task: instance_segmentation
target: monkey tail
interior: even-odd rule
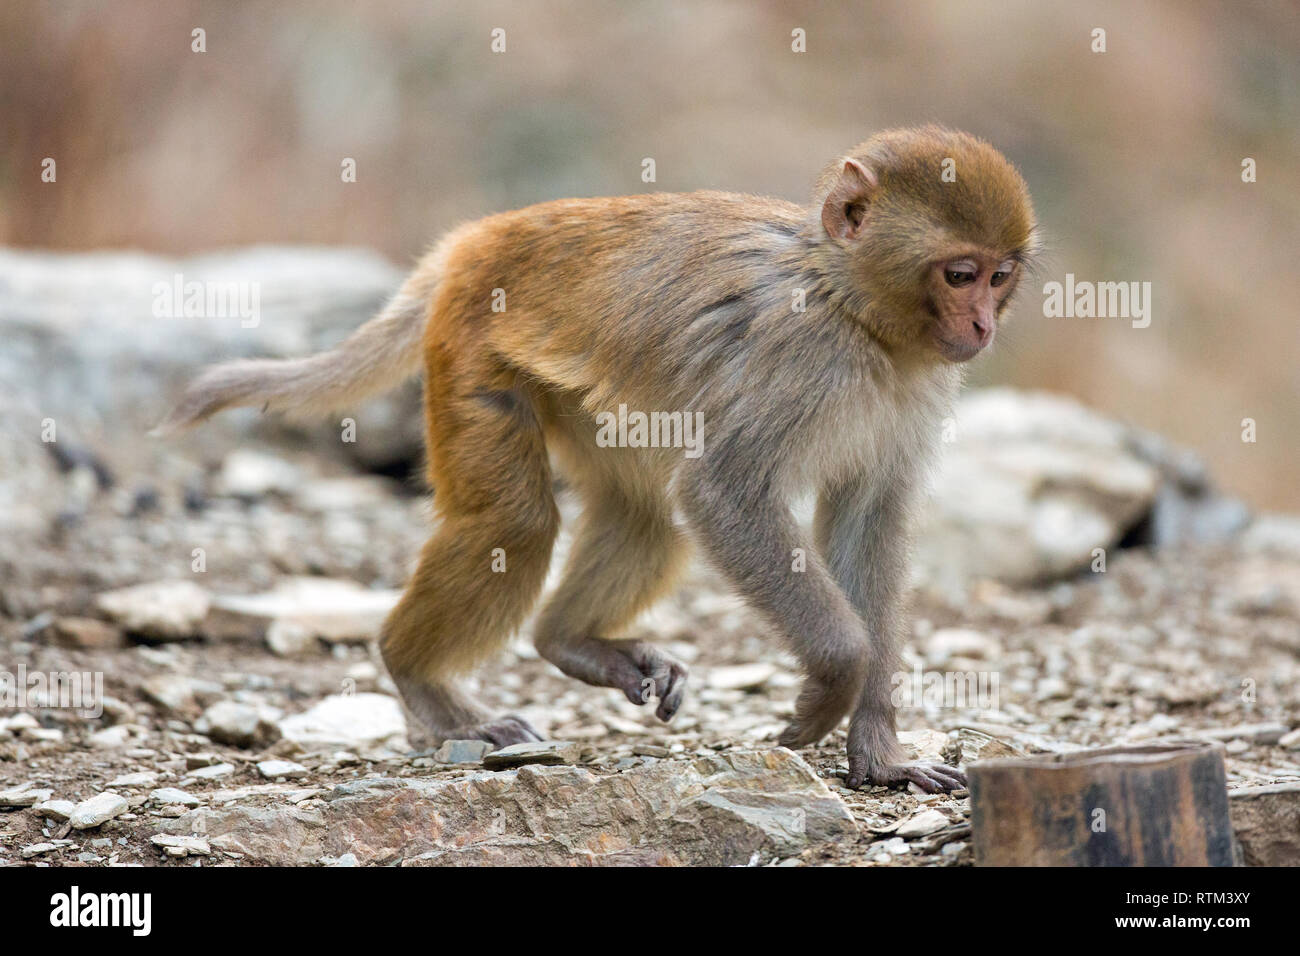
[[[419,343],[441,269],[418,269],[379,313],[335,348],[307,357],[287,360],[255,359],[231,361],[205,369],[188,386],[177,406],[150,434],[163,437],[196,424],[229,407],[259,406],[294,419],[306,419],[346,407],[369,395],[395,387],[417,370],[420,360]]]

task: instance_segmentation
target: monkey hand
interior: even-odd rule
[[[869,754],[850,754],[849,761],[850,766],[846,784],[851,790],[866,786],[900,786],[912,782],[927,793],[934,793],[962,789],[968,785],[964,772],[944,764],[906,763],[882,764],[873,760]]]

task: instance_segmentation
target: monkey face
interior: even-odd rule
[[[928,331],[940,356],[951,362],[966,362],[993,342],[998,320],[1009,299],[1018,278],[1019,264],[1015,259],[983,251],[971,251],[960,256],[931,264],[928,282],[927,310],[932,318]]]

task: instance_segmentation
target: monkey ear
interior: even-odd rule
[[[823,205],[821,220],[828,235],[835,239],[848,240],[857,238],[863,230],[869,205],[874,200],[879,188],[877,177],[872,171],[856,159],[845,158],[842,169],[834,181]]]

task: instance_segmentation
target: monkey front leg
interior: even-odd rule
[[[736,590],[778,629],[802,664],[806,677],[797,700],[794,718],[779,738],[782,746],[799,747],[814,743],[833,730],[859,699],[868,662],[869,646],[862,622],[821,561],[812,553],[785,503],[766,492],[767,482],[754,481],[754,487],[739,487],[734,475],[719,475],[716,479],[705,473],[692,476],[681,485],[682,504],[701,545]],[[794,556],[799,551],[810,556],[804,571],[793,571]]]
[[[877,488],[866,476],[820,495],[815,524],[816,539],[833,576],[867,625],[871,640],[864,684],[850,723],[848,742],[849,772],[846,783],[853,790],[865,784],[888,785],[913,782],[928,793],[965,787],[965,774],[944,764],[904,763],[895,728],[895,710],[891,697],[891,675],[897,671],[903,599],[908,575],[908,500],[911,484],[894,477],[892,485]]]

